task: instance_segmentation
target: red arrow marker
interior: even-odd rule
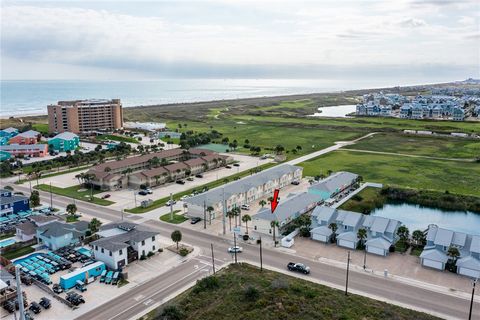
[[[278,201],[279,189],[275,189],[274,192],[273,201],[272,199],[271,206],[271,211],[273,214],[278,204]]]

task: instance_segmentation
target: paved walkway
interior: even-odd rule
[[[361,187],[350,193],[344,198],[340,201],[331,206],[331,207],[336,208],[340,207],[343,204],[351,198],[351,197],[360,192],[364,189],[368,187],[382,188],[383,186],[384,185],[377,183],[367,182],[363,184],[362,183]]]

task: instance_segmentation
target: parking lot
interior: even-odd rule
[[[152,188],[153,194],[147,195],[146,196],[138,195],[138,190],[129,189],[114,191],[107,191],[97,195],[99,197],[109,193],[111,198],[107,199],[116,203],[109,207],[121,210],[127,208],[132,208],[140,205],[141,200],[153,199],[151,200],[160,199],[168,196],[172,193],[175,194],[216,180],[221,179],[242,171],[248,170],[273,161],[272,159],[266,159],[262,160],[257,157],[253,157],[245,155],[233,154],[227,154],[233,157],[235,161],[238,161],[239,165],[238,167],[232,165],[231,169],[225,168],[221,168],[203,173],[203,178],[199,178],[193,177],[193,181],[184,180],[185,184],[184,185],[173,183],[162,185],[156,188]]]

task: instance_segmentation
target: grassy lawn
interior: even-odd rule
[[[383,302],[352,294],[345,296],[343,291],[331,288],[301,279],[266,270],[262,272],[257,268],[246,264],[230,265],[213,276],[198,281],[196,285],[159,308],[152,311],[141,319],[151,320],[156,319],[245,319],[258,320],[299,319],[331,320],[340,319],[366,319],[370,320],[391,319],[401,320],[414,319],[421,320],[438,318],[420,312],[396,306]],[[164,310],[176,311],[177,317],[162,317]]]
[[[477,163],[468,163],[414,158],[389,155],[383,155],[344,151],[339,150],[325,155],[299,164],[304,167],[304,176],[314,176],[321,173],[326,173],[329,169],[335,171],[348,171],[356,173],[364,177],[364,181],[369,181],[410,188],[433,190],[443,192],[447,190],[451,193],[480,196],[480,185],[477,180],[480,175],[480,165]]]
[[[179,224],[189,219],[184,216],[185,215],[178,215],[177,213],[181,211],[182,210],[174,210],[173,213],[173,219],[170,219],[170,213],[165,214],[161,216],[160,215],[160,220],[166,222],[174,224]]]
[[[114,135],[104,134],[106,135],[100,135],[96,137],[96,140],[101,141],[105,140],[109,140],[121,142],[132,143],[138,144],[139,142],[136,138],[124,136]]]
[[[480,157],[480,141],[467,139],[440,137],[429,137],[409,135],[399,134],[387,134],[382,133],[364,139],[353,145],[347,146],[345,148],[397,153],[450,158],[475,158]]]
[[[51,187],[52,193],[53,193],[79,200],[90,202],[90,189],[86,190],[78,191],[85,188],[79,185],[74,186],[65,188],[61,188],[53,186]],[[114,202],[107,200],[94,197],[92,202],[99,205],[106,206],[113,204]],[[50,185],[42,184],[33,187],[43,191],[50,192]],[[101,191],[97,190],[93,190],[93,195],[100,193]]]
[[[27,254],[31,253],[35,251],[35,249],[30,246],[28,246],[16,250],[7,252],[1,255],[10,260],[20,257]]]
[[[401,240],[399,240],[395,245],[395,251],[399,253],[403,253],[407,251],[408,247],[408,244]]]
[[[195,187],[179,193],[173,195],[174,200],[179,200],[182,196],[192,194],[196,190],[201,190],[206,187],[210,189],[217,187],[226,183],[223,179],[219,179],[203,185]],[[126,212],[137,214],[147,212],[160,207],[164,206],[169,199],[170,201],[170,196],[155,200],[151,205],[145,208],[141,207],[138,207],[130,209],[125,209]],[[244,177],[250,175],[250,170],[246,170],[239,173],[229,176],[228,177],[228,182],[234,181],[234,179]],[[277,165],[276,163],[268,163],[258,167],[263,170]]]
[[[67,216],[66,221],[67,223],[71,223],[79,221],[79,218],[74,216],[69,216],[71,215]]]
[[[381,189],[372,187],[367,187],[354,196],[349,200],[340,206],[340,209],[344,210],[357,212],[364,213],[368,213],[374,209],[382,207],[386,200],[380,193]]]
[[[423,248],[424,247],[419,247],[413,246],[410,252],[410,254],[416,256],[420,256],[421,252],[422,254]]]
[[[32,129],[39,132],[43,134],[48,134],[49,130],[48,124],[39,123],[35,123],[33,124],[32,125]]]
[[[56,172],[47,174],[41,176],[41,178],[47,178],[65,174],[80,171],[85,170],[91,167],[91,165],[89,165],[85,166],[77,167],[66,170]],[[32,178],[34,179],[23,179],[19,181],[15,182],[15,184],[21,184],[29,181],[36,181],[36,179]],[[32,172],[32,168],[30,167],[24,167],[23,169],[24,173],[28,174]]]

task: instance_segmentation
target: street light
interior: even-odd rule
[[[347,297],[348,293],[348,285],[349,271],[350,257],[350,251],[348,251],[347,261],[347,265],[346,280],[345,294]]]
[[[475,287],[477,282],[479,278],[477,278],[473,281],[472,286],[472,292],[470,305],[469,314],[469,318],[467,319],[471,320],[472,318],[473,300],[474,302]]]

